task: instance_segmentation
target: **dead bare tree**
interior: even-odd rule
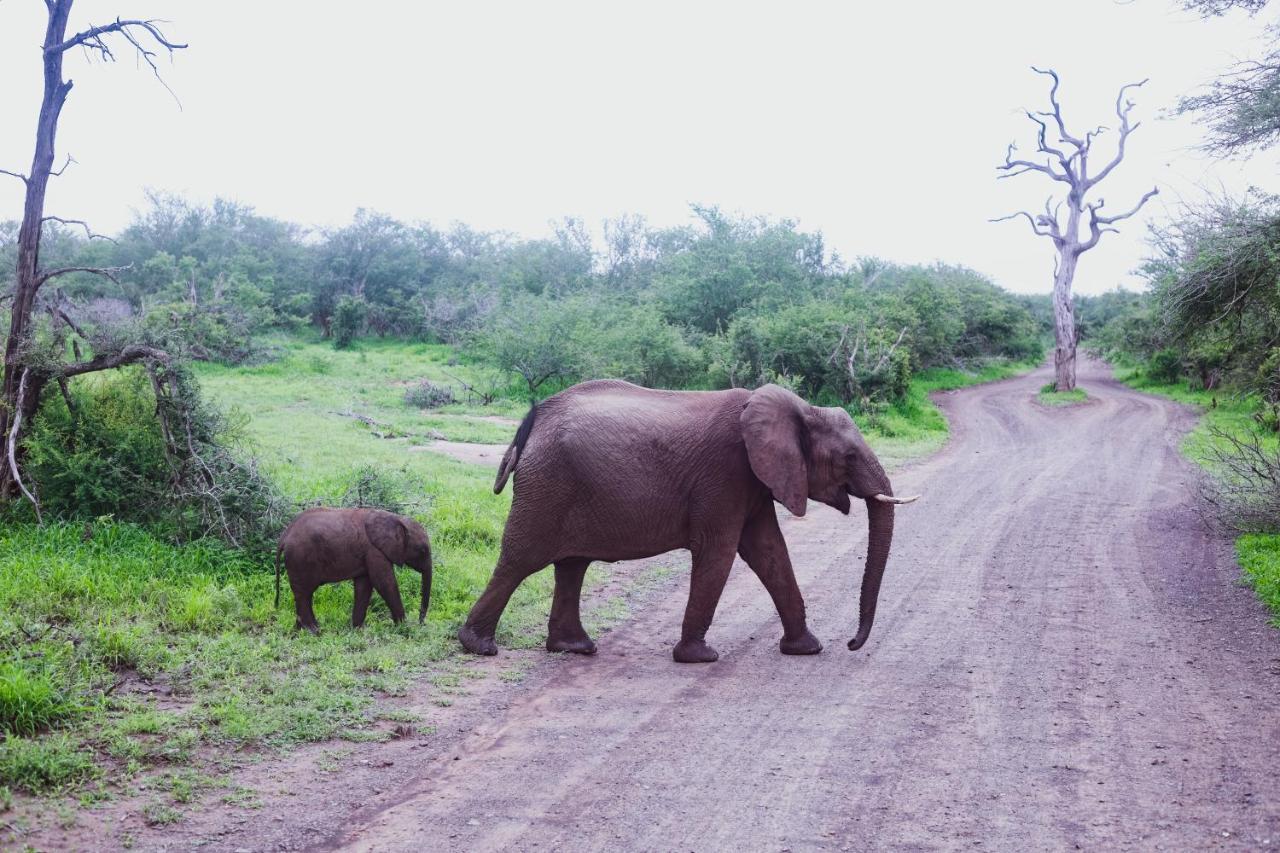
[[[19,490],[34,501],[20,477],[19,431],[24,423],[30,423],[38,408],[42,389],[50,380],[61,384],[68,377],[143,361],[167,361],[166,354],[145,345],[127,345],[114,352],[96,354],[93,358],[66,363],[35,357],[31,349],[40,288],[51,280],[72,273],[88,273],[113,278],[120,268],[70,267],[44,270],[40,264],[41,232],[46,221],[82,225],[90,236],[95,236],[83,222],[44,214],[48,180],[61,175],[74,160],[68,155],[60,168],[54,169],[58,120],[74,83],[63,79],[63,57],[77,47],[104,61],[114,61],[113,43],[123,42],[158,75],[157,51],[172,53],[187,46],[167,39],[156,20],[118,19],[107,24],[91,26],[67,38],[66,31],[74,0],[44,0],[47,10],[47,26],[42,46],[43,92],[38,118],[32,166],[27,174],[0,168],[0,174],[22,181],[25,186],[24,211],[18,236],[15,284],[11,297],[10,329],[5,343],[3,381],[0,391],[0,445],[7,447],[7,464],[0,466],[0,499],[13,497]],[[81,331],[62,314],[77,335]]]
[[[1159,191],[1154,188],[1142,196],[1135,206],[1125,212],[1113,215],[1103,215],[1104,199],[1086,201],[1088,194],[1114,170],[1124,158],[1128,136],[1141,125],[1129,122],[1134,103],[1126,99],[1127,90],[1143,86],[1146,80],[1121,86],[1117,96],[1115,110],[1119,123],[1115,153],[1095,174],[1091,174],[1089,162],[1094,142],[1108,130],[1101,125],[1079,137],[1067,132],[1057,94],[1060,83],[1057,72],[1033,67],[1033,71],[1053,79],[1049,94],[1051,110],[1035,112],[1026,111],[1026,116],[1037,125],[1037,154],[1045,155],[1044,161],[1015,158],[1016,144],[1010,143],[1003,163],[997,167],[1001,179],[1033,172],[1042,174],[1067,186],[1066,199],[1055,201],[1053,194],[1046,201],[1043,213],[1018,212],[991,220],[997,222],[1026,217],[1036,235],[1050,238],[1056,249],[1053,297],[1055,321],[1055,349],[1056,391],[1074,390],[1076,382],[1075,364],[1077,339],[1071,290],[1080,255],[1096,246],[1104,232],[1118,233],[1113,224],[1133,216]],[[1049,121],[1053,122],[1059,144],[1051,145]],[[1065,200],[1066,223],[1059,218]]]

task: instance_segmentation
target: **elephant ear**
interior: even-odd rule
[[[806,404],[796,395],[776,385],[768,384],[753,392],[740,418],[742,433],[752,471],[771,491],[775,500],[779,501],[795,516],[805,516],[808,496],[808,474],[804,451]]]
[[[382,511],[372,511],[365,516],[365,531],[370,542],[378,550],[393,564],[402,564],[407,552],[407,532],[401,519],[396,515]]]

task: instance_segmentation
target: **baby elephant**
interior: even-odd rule
[[[317,634],[318,628],[312,605],[314,591],[322,584],[353,580],[355,588],[352,626],[363,626],[373,589],[377,590],[389,608],[395,623],[404,622],[404,610],[393,566],[406,565],[419,571],[423,577],[419,622],[424,621],[429,602],[432,579],[432,557],[427,533],[418,522],[389,512],[373,509],[338,509],[321,507],[306,510],[294,519],[282,534],[276,553],[276,606],[279,606],[281,553],[294,597],[297,616],[295,628],[304,627]]]

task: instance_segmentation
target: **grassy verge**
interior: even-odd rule
[[[1182,382],[1170,383],[1154,381],[1138,368],[1123,368],[1116,371],[1116,378],[1135,389],[1169,398],[1199,408],[1203,415],[1196,427],[1184,440],[1181,450],[1191,460],[1212,471],[1208,452],[1221,440],[1213,435],[1215,429],[1241,437],[1251,432],[1260,403],[1257,397],[1224,391],[1207,391],[1192,389]],[[1236,539],[1236,550],[1244,578],[1275,616],[1274,623],[1280,628],[1280,534],[1247,534]],[[1270,442],[1273,449],[1280,444],[1280,438],[1273,437]]]
[[[207,541],[175,546],[136,526],[102,519],[92,524],[0,524],[0,733],[0,791],[104,790],[94,780],[187,775],[195,757],[276,748],[337,737],[359,740],[388,737],[384,697],[403,695],[416,676],[457,651],[452,632],[486,582],[495,560],[511,495],[492,494],[492,472],[435,454],[409,451],[416,439],[382,440],[361,422],[331,412],[355,411],[407,433],[438,431],[455,440],[508,442],[513,427],[475,416],[523,414],[518,403],[481,408],[458,405],[425,414],[402,402],[405,383],[425,377],[444,382],[468,368],[450,364],[448,348],[378,341],[350,353],[296,340],[285,344],[280,362],[236,369],[205,365],[198,371],[210,397],[243,413],[248,441],[287,496],[301,503],[338,495],[357,469],[369,466],[405,475],[424,498],[414,512],[431,532],[437,571],[427,624],[395,627],[377,596],[365,631],[349,630],[352,585],[327,585],[315,597],[322,636],[294,635],[287,587],[280,609],[272,608],[273,578],[269,563]],[[502,623],[500,641],[507,647],[527,647],[541,641],[552,579],[540,575],[521,587]],[[417,576],[406,570],[399,579],[408,612],[416,609]]]
[[[1036,369],[1040,359],[1024,361],[993,360],[980,368],[969,371],[937,367],[914,375],[907,396],[866,422],[862,417],[855,418],[861,424],[866,423],[863,433],[886,467],[891,468],[906,461],[934,452],[943,446],[949,433],[947,422],[941,411],[929,398],[930,394],[1009,378]]]
[[[1078,404],[1087,401],[1087,393],[1081,388],[1077,388],[1070,391],[1058,392],[1055,383],[1049,383],[1042,387],[1037,395],[1037,401],[1043,405],[1053,407],[1063,407]]]
[[[1247,534],[1239,538],[1236,543],[1237,556],[1245,577],[1260,598],[1275,615],[1271,623],[1280,629],[1280,535],[1264,534]]]

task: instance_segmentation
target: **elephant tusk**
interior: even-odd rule
[[[908,504],[917,500],[922,496],[918,495],[904,498],[895,497],[882,494],[875,494],[874,499],[881,502],[893,504]]]

